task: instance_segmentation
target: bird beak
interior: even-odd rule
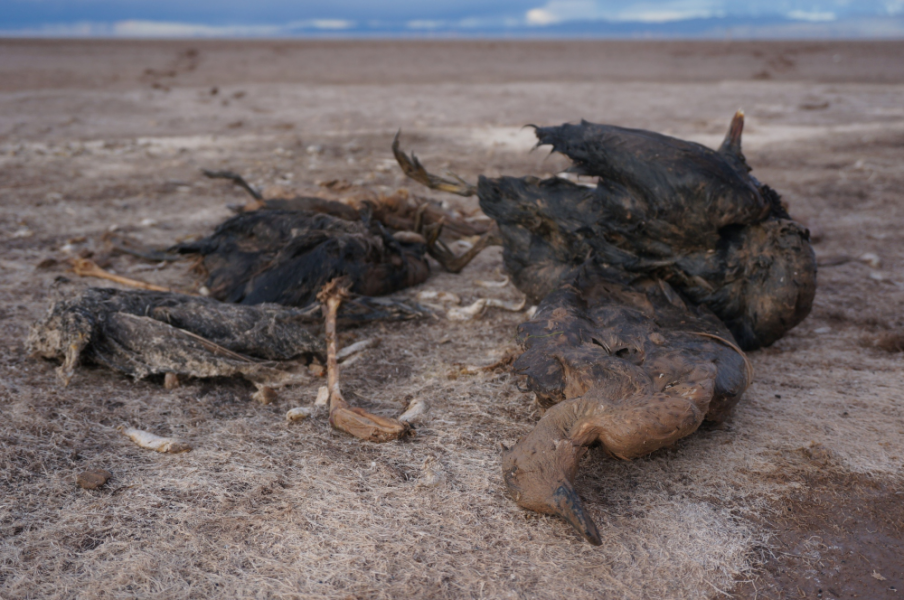
[[[584,510],[579,497],[571,487],[563,484],[553,493],[553,500],[557,514],[568,522],[592,545],[600,546],[602,542],[596,525]]]

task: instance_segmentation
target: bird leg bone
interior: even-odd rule
[[[430,235],[426,236],[428,254],[438,262],[446,271],[458,274],[486,247],[492,245],[501,245],[502,241],[499,235],[498,228],[494,223],[488,231],[480,236],[474,243],[472,247],[459,256],[455,255],[445,243],[439,239],[439,232],[434,236]]]
[[[399,142],[400,132],[398,132],[393,140],[392,151],[401,169],[407,176],[431,189],[442,191],[466,197],[477,195],[477,188],[455,175],[451,175],[452,179],[443,178],[432,174],[427,171],[413,153],[409,156],[401,150]]]
[[[109,280],[127,286],[140,289],[163,292],[186,293],[138,280],[125,277],[111,273],[103,269],[91,260],[82,258],[76,258],[71,261],[75,273],[82,277],[94,277]]]
[[[390,441],[405,436],[410,430],[408,423],[371,414],[359,408],[352,408],[343,397],[340,388],[337,344],[336,319],[339,307],[343,300],[348,297],[348,290],[341,279],[334,279],[327,283],[318,295],[318,299],[323,305],[323,312],[325,316],[325,334],[327,346],[327,359],[330,423],[335,428],[367,441],[380,442]]]
[[[240,175],[234,172],[225,170],[221,171],[214,171],[205,169],[201,169],[202,173],[207,177],[213,179],[226,179],[233,182],[236,185],[242,188],[252,196],[255,200],[259,202],[263,201],[263,195],[255,189]]]
[[[485,248],[490,245],[498,245],[502,244],[497,225],[492,225],[489,230],[480,236],[471,248],[460,256],[456,256],[446,244],[439,239],[443,225],[442,221],[429,226],[424,225],[420,213],[415,220],[415,231],[423,234],[427,242],[427,251],[447,272],[458,273],[468,264]],[[428,172],[413,153],[409,155],[400,149],[399,136],[397,132],[392,145],[392,151],[402,171],[410,178],[429,188],[466,197],[477,195],[477,188],[453,174],[454,180],[439,177]]]

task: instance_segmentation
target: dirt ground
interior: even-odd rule
[[[67,42],[17,40],[0,43],[0,598],[42,598],[895,598],[904,588],[904,407],[899,387],[903,355],[875,346],[882,336],[904,330],[904,43],[398,42]],[[499,451],[529,431],[540,416],[531,396],[505,371],[460,376],[458,364],[490,365],[512,347],[515,328],[525,315],[492,310],[479,321],[456,325],[444,320],[375,324],[344,332],[342,342],[379,336],[383,343],[343,370],[348,397],[377,414],[396,415],[413,399],[424,398],[431,407],[412,440],[375,446],[331,430],[324,417],[288,424],[285,411],[312,402],[322,379],[282,392],[278,402],[264,407],[250,399],[253,388],[240,380],[193,381],[167,392],[159,380],[134,381],[100,368],[84,367],[65,389],[56,384],[53,364],[26,356],[27,327],[47,310],[51,285],[74,290],[99,284],[67,272],[66,254],[91,248],[111,228],[159,248],[209,231],[246,197],[226,183],[202,179],[199,168],[233,168],[258,185],[280,185],[305,193],[334,194],[320,184],[336,179],[384,193],[403,187],[473,215],[477,202],[428,193],[403,179],[388,148],[399,127],[405,144],[436,170],[450,169],[472,182],[479,174],[552,176],[567,162],[533,146],[527,123],[553,124],[580,119],[651,129],[716,145],[736,108],[746,110],[745,151],[757,177],[782,193],[795,217],[810,226],[822,266],[812,316],[772,347],[750,354],[757,376],[728,426],[703,429],[671,449],[628,463],[590,452],[576,486],[600,529],[604,545],[592,548],[558,519],[521,511],[503,492]],[[500,250],[492,247],[458,276],[439,271],[417,289],[452,290],[468,302],[479,297],[519,298],[514,288],[479,288],[477,280],[502,280]],[[201,285],[187,263],[155,264],[118,256],[109,265],[116,272],[185,290]],[[166,456],[137,448],[116,430],[122,423],[191,441],[193,452]],[[76,474],[89,467],[109,469],[114,478],[93,492],[76,487]]]

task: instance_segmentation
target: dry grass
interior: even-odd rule
[[[75,237],[96,238],[113,223],[148,244],[165,245],[184,236],[209,231],[243,196],[197,175],[198,166],[238,168],[262,184],[294,174],[293,185],[315,192],[314,179],[344,178],[391,189],[403,181],[384,165],[395,126],[428,121],[447,110],[450,119],[485,128],[484,105],[521,121],[552,121],[571,99],[569,90],[537,84],[477,85],[448,97],[433,87],[408,86],[406,95],[427,100],[376,132],[369,119],[395,107],[399,90],[376,86],[356,100],[338,85],[268,97],[272,109],[291,113],[300,93],[316,105],[354,115],[337,133],[333,119],[299,133],[250,134],[215,139],[165,136],[143,143],[125,136],[91,145],[67,138],[0,142],[0,232],[0,598],[238,597],[287,598],[713,598],[751,574],[771,540],[765,520],[785,498],[805,487],[813,474],[898,481],[904,476],[904,414],[898,386],[901,356],[859,346],[860,337],[901,326],[904,215],[896,206],[904,172],[900,163],[900,117],[825,136],[828,125],[852,122],[847,109],[808,114],[799,131],[792,117],[761,118],[776,101],[792,106],[826,90],[795,84],[741,84],[731,98],[695,103],[700,91],[676,84],[657,92],[673,112],[648,113],[654,85],[575,86],[590,108],[583,116],[715,136],[742,99],[751,120],[748,156],[758,176],[786,194],[793,213],[825,230],[819,254],[876,252],[883,260],[879,279],[861,262],[825,268],[812,317],[772,348],[750,354],[758,376],[727,429],[703,429],[674,448],[628,464],[591,452],[576,484],[603,535],[602,548],[589,547],[558,519],[525,512],[504,496],[499,464],[500,443],[510,444],[531,429],[539,414],[518,380],[505,373],[456,374],[455,364],[491,364],[506,354],[521,315],[492,310],[479,322],[377,324],[345,332],[342,343],[379,336],[384,341],[342,371],[348,399],[380,415],[396,416],[416,397],[426,398],[432,406],[411,441],[369,445],[331,430],[323,416],[286,423],[286,409],[312,403],[322,379],[282,392],[277,403],[264,407],[250,400],[254,388],[239,381],[190,381],[170,392],[157,380],[135,382],[96,367],[81,370],[67,389],[57,388],[51,364],[24,356],[26,327],[46,309],[46,290],[65,267],[34,268]],[[423,126],[408,141],[426,163],[473,178],[479,173],[544,174],[560,162],[478,142],[467,127],[434,131]],[[515,290],[479,288],[474,279],[500,279],[501,251],[492,248],[459,276],[438,273],[419,289],[454,290],[467,303],[483,295],[515,300]],[[189,441],[195,450],[177,456],[138,449],[115,429],[122,423]],[[110,266],[121,273],[183,288],[195,283],[187,263],[148,270],[132,259],[118,258]],[[838,87],[831,104],[891,110],[894,87]],[[170,95],[173,107],[149,100],[169,136],[180,134],[179,107],[201,92],[186,88]],[[84,107],[82,128],[108,128],[143,104],[137,93],[102,119]],[[88,467],[109,469],[115,476],[103,489],[88,492],[75,486],[76,474]],[[730,93],[713,83],[709,97]],[[19,101],[0,96],[0,107]]]

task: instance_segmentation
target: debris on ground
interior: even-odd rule
[[[286,420],[291,422],[304,420],[312,416],[314,410],[310,407],[295,407],[286,412]]]
[[[399,422],[414,423],[426,414],[429,408],[427,401],[422,398],[417,398],[410,403],[405,411],[398,418]]]
[[[77,475],[76,482],[79,487],[88,490],[94,490],[103,486],[112,476],[112,472],[102,469],[90,469],[82,472]]]
[[[175,438],[159,436],[150,432],[130,427],[122,427],[121,432],[139,447],[150,450],[162,453],[176,454],[189,451],[193,449],[191,445],[184,441]]]
[[[453,321],[469,321],[478,318],[483,315],[488,308],[498,308],[512,312],[519,312],[525,309],[527,299],[523,298],[519,301],[507,301],[491,298],[480,298],[467,307],[453,307],[448,309],[446,313],[446,319]]]

